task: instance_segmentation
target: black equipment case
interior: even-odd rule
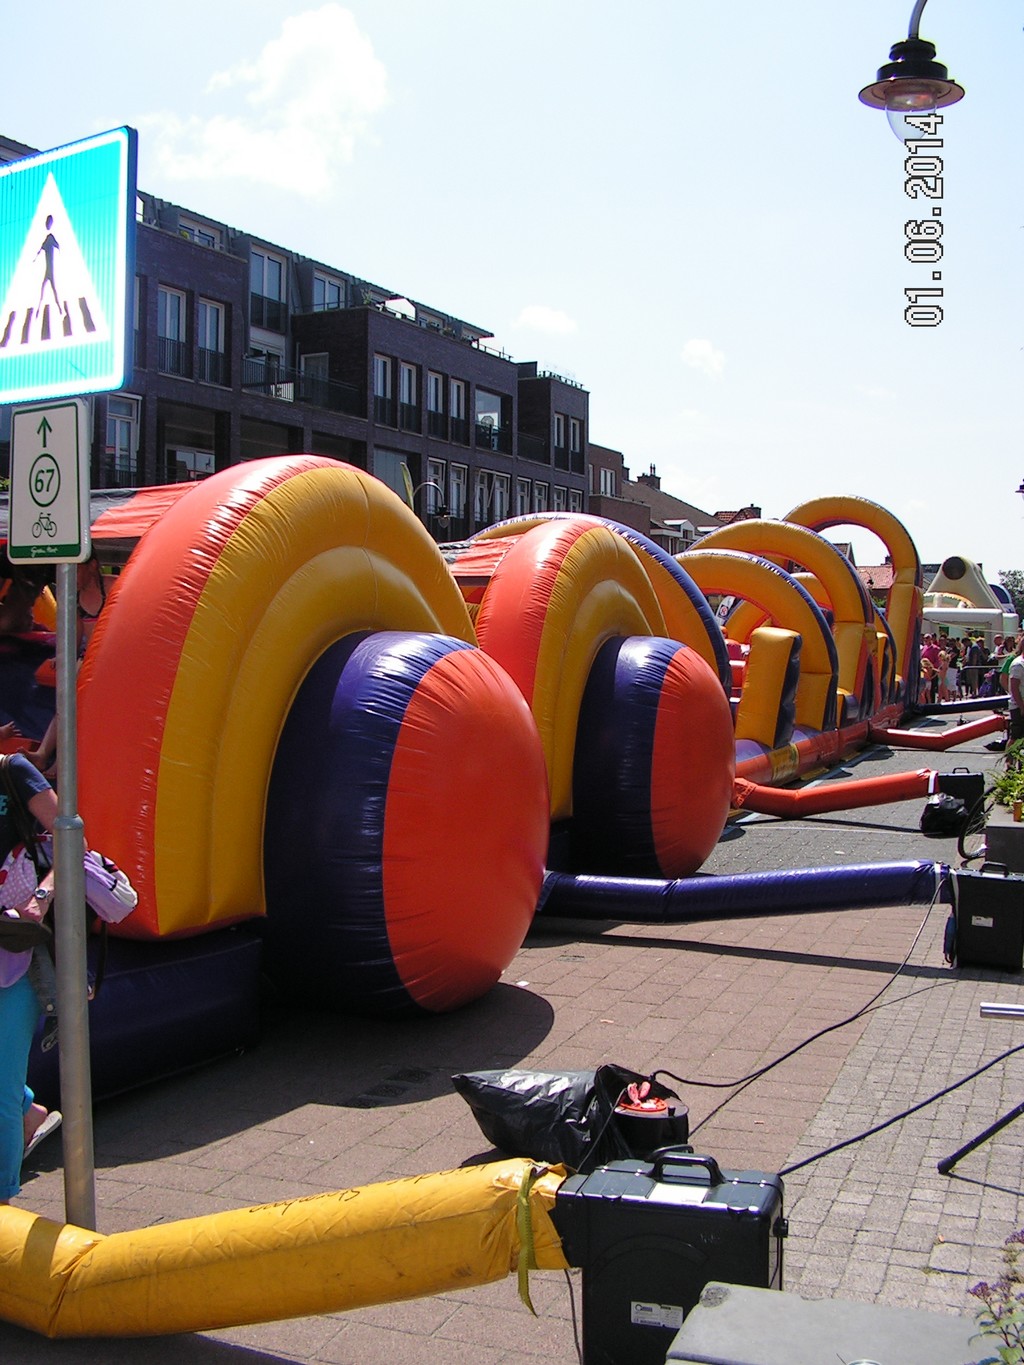
[[[998,873],[992,870],[996,865],[989,863],[977,870],[959,869],[952,872],[954,883],[954,909],[956,926],[955,955],[957,965],[991,967],[1019,973],[1024,965],[1024,877],[1008,875],[1004,867]]]
[[[675,1333],[710,1279],[760,1288],[782,1289],[783,1187],[781,1177],[753,1172],[721,1171],[713,1157],[697,1155],[687,1148],[665,1148],[648,1160],[621,1160],[565,1180],[557,1193],[553,1217],[569,1264],[582,1268],[583,1365],[662,1365]]]

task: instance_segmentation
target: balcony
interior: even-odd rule
[[[375,394],[373,400],[373,416],[376,423],[391,427],[397,427],[397,410],[395,400],[390,397]]]
[[[547,440],[532,434],[521,431],[518,434],[518,454],[521,458],[546,466],[550,465],[550,454]]]
[[[286,306],[282,300],[274,299],[255,293],[250,293],[250,325],[264,328],[279,333],[284,333],[286,329]]]
[[[297,402],[359,418],[365,418],[365,412],[358,389],[354,386],[295,371],[264,357],[245,357],[242,362],[242,390],[285,401]]]
[[[444,412],[427,410],[427,435],[443,440],[448,440],[448,421]]]
[[[511,454],[511,430],[506,426],[500,426],[490,421],[483,421],[475,423],[474,445],[479,449],[486,449]]]
[[[158,341],[157,365],[159,372],[188,378],[188,345],[183,341],[167,337],[159,336]]]
[[[559,470],[568,471],[570,467],[569,458],[569,448],[565,445],[556,445],[554,447],[554,467]]]
[[[467,418],[451,417],[450,422],[450,442],[468,446],[470,442],[470,433],[469,422]]]
[[[398,409],[399,426],[401,430],[417,433],[421,432],[421,421],[420,414],[417,404],[401,402]]]
[[[202,382],[224,387],[228,385],[228,372],[227,357],[223,352],[210,350],[205,348],[199,348],[197,353],[198,367],[197,378]]]

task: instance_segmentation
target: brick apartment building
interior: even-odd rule
[[[382,286],[141,191],[137,195],[133,375],[123,391],[95,396],[90,479],[94,491],[194,480],[237,462],[284,452],[312,452],[364,467],[412,503],[436,539],[455,541],[508,516],[541,511],[592,511],[645,532],[675,554],[720,520],[662,491],[655,469],[631,482],[621,453],[590,442],[588,391],[576,382],[486,347],[491,332]],[[36,149],[0,136],[0,164],[31,154]],[[9,409],[0,407],[0,473],[9,459]]]

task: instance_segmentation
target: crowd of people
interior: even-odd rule
[[[981,635],[958,638],[943,634],[926,633],[923,638],[921,653],[921,683],[919,699],[922,703],[956,701],[975,697],[998,696],[1009,692],[1009,671],[1010,665],[1024,637],[996,634],[990,649]]]

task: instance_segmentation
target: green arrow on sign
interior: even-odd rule
[[[44,415],[40,424],[37,429],[37,433],[41,435],[43,448],[45,449],[47,445],[47,434],[52,431],[51,425]]]

